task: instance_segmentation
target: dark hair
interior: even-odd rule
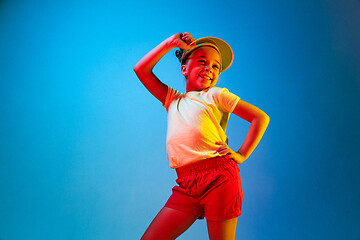
[[[179,47],[179,49],[175,51],[175,54],[176,56],[179,60],[182,66],[184,63],[186,63],[187,57],[185,57],[181,62],[181,59],[185,51],[184,49],[180,49]]]

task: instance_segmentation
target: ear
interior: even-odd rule
[[[185,65],[181,65],[181,71],[184,76],[187,77],[187,66]]]

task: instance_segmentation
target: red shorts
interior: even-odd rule
[[[201,219],[205,218],[211,221],[222,221],[237,217],[241,215],[242,198],[243,196],[238,164],[233,160],[222,157],[217,157],[199,161],[176,169],[178,178],[176,181],[179,186],[172,187],[173,192],[165,205],[167,207],[190,213],[197,216]]]

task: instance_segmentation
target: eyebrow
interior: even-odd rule
[[[197,56],[199,57],[195,57],[198,58],[206,58],[206,56]],[[219,61],[215,60],[219,65],[221,65]]]

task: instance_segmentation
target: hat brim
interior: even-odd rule
[[[196,41],[197,46],[199,44],[201,44],[208,43],[216,45],[220,52],[222,63],[221,72],[222,72],[228,69],[231,65],[233,61],[234,55],[230,45],[223,40],[215,37],[206,37],[198,39]]]

